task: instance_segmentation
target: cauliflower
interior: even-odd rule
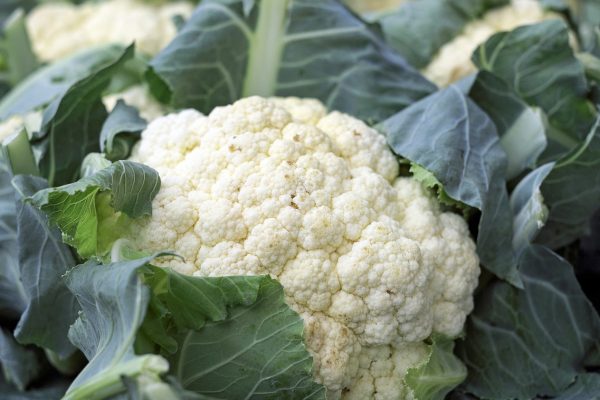
[[[537,0],[513,0],[510,5],[494,9],[488,12],[480,19],[467,24],[461,35],[455,38],[443,46],[429,64],[421,72],[430,80],[440,86],[446,86],[476,71],[476,67],[471,61],[471,57],[476,48],[494,34],[503,31],[509,31],[523,25],[532,24],[553,18],[559,18],[557,14],[545,11]]]
[[[206,276],[268,274],[282,282],[289,305],[304,318],[307,347],[314,356],[315,379],[325,385],[333,399],[393,399],[410,396],[401,381],[408,368],[419,363],[427,353],[423,340],[435,332],[454,337],[460,333],[473,304],[472,295],[479,277],[479,263],[466,224],[459,215],[442,212],[434,197],[412,177],[399,177],[398,163],[384,137],[361,121],[339,112],[328,113],[321,103],[313,99],[249,97],[228,106],[215,108],[208,117],[190,109],[158,118],[148,125],[130,158],[157,169],[163,184],[153,203],[152,217],[134,222],[128,237],[140,251],[172,249],[185,258],[163,260],[161,265],[189,275]]]
[[[33,9],[27,18],[27,27],[35,53],[45,62],[59,59],[84,49],[98,45],[113,43],[128,44],[135,41],[138,50],[151,55],[155,54],[169,43],[177,31],[171,19],[176,15],[189,16],[193,10],[193,5],[188,2],[169,3],[164,5],[155,6],[134,0],[109,0],[101,2],[78,5],[59,2],[45,3]]]
[[[165,113],[165,107],[152,96],[147,86],[141,84],[132,86],[121,92],[108,95],[103,98],[103,102],[105,106],[109,111],[113,109],[119,99],[122,99],[125,103],[138,109],[141,117],[149,121],[153,120],[161,116]]]
[[[351,9],[360,14],[369,13],[376,13],[389,11],[394,10],[400,6],[408,0],[345,0],[345,2]]]

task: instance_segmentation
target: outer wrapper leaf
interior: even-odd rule
[[[156,297],[169,312],[160,322],[165,327],[163,332],[176,339],[177,351],[172,354],[165,354],[171,364],[171,371],[186,390],[217,399],[236,399],[240,398],[271,399],[291,398],[296,399],[325,399],[325,388],[312,380],[312,358],[306,349],[303,340],[303,323],[301,318],[285,304],[283,290],[280,284],[268,277],[263,276],[202,278],[185,276],[155,267],[150,267],[145,273],[145,280],[151,286]],[[153,324],[152,320],[146,319],[145,324]]]
[[[74,183],[55,188],[46,189],[35,194],[31,199],[32,203],[46,213],[51,221],[57,224],[63,233],[66,243],[74,246],[82,257],[101,256],[108,252],[113,242],[120,237],[127,225],[127,218],[137,218],[151,213],[152,208],[151,204],[160,187],[160,177],[156,171],[142,164],[129,161],[118,161],[112,165]]]
[[[136,377],[146,373],[158,381],[158,374],[166,372],[168,365],[161,357],[153,355],[138,356],[134,354],[133,346],[138,330],[144,319],[151,292],[143,283],[137,272],[139,268],[152,260],[154,256],[146,258],[108,265],[101,265],[94,261],[90,261],[71,270],[65,278],[68,287],[76,297],[82,308],[82,313],[69,332],[69,338],[85,355],[90,361],[69,387],[65,399],[101,399],[122,393],[126,390],[120,376]]]
[[[454,340],[441,337],[434,337],[433,342],[430,346],[430,353],[427,361],[418,367],[409,369],[404,379],[406,385],[411,389],[415,399],[443,400],[450,391],[464,381],[467,375],[467,370],[463,363],[453,354]]]

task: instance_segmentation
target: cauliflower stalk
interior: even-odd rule
[[[27,27],[35,53],[42,61],[53,61],[87,48],[104,44],[115,43],[127,45],[134,41],[138,50],[151,55],[155,54],[169,43],[177,33],[172,18],[177,15],[186,17],[192,14],[194,5],[188,2],[167,3],[163,5],[152,5],[136,0],[106,0],[108,1],[86,3],[79,5],[64,2],[53,2],[40,5],[33,9],[27,18]]]
[[[466,25],[462,33],[442,47],[428,65],[421,72],[429,79],[441,87],[446,86],[476,71],[476,67],[471,61],[472,54],[478,46],[482,44],[494,34],[499,32],[512,30],[520,26],[537,23],[552,18],[559,18],[557,14],[545,11],[538,0],[513,0],[509,5],[491,10],[481,18]]]
[[[157,169],[163,184],[152,204],[152,217],[134,222],[129,235],[137,250],[150,251],[170,249],[184,257],[164,260],[161,265],[189,275],[207,276],[267,274],[282,282],[289,305],[304,318],[307,347],[314,356],[314,378],[325,385],[333,399],[394,399],[412,396],[403,383],[404,374],[428,355],[424,340],[436,333],[455,338],[461,331],[466,317],[473,307],[472,295],[479,276],[478,259],[466,225],[460,216],[442,211],[433,196],[413,178],[398,176],[398,163],[382,135],[359,120],[338,112],[328,113],[322,104],[313,99],[250,97],[213,110],[207,117],[191,109],[155,119],[143,133],[130,158]]]

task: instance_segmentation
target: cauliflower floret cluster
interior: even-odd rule
[[[473,305],[472,295],[479,275],[478,259],[466,225],[460,216],[441,211],[434,197],[411,177],[398,177],[398,164],[383,136],[359,120],[338,112],[328,113],[320,102],[310,99],[267,99],[252,97],[215,109],[208,117],[190,109],[156,119],[147,127],[131,158],[155,168],[162,178],[162,187],[153,203],[153,217],[133,223],[130,238],[140,250],[172,249],[184,257],[162,263],[183,273],[199,276],[268,274],[282,282],[289,305],[302,315],[305,323],[307,345],[314,357],[316,379],[327,387],[332,398],[357,399],[361,398],[396,399],[403,390],[402,379],[407,369],[426,356],[424,341],[433,331],[453,337],[459,334]]]
[[[47,61],[56,60],[72,54],[77,51],[104,44],[115,43],[128,45],[135,40],[137,50],[149,54],[155,54],[169,43],[176,34],[176,28],[172,20],[175,15],[190,16],[194,6],[188,2],[169,3],[162,5],[151,5],[135,0],[108,0],[101,2],[94,2],[75,5],[65,2],[45,3],[33,9],[27,18],[27,26],[34,50],[40,59]]]
[[[538,0],[513,0],[511,4],[487,12],[483,17],[468,24],[461,34],[443,46],[422,73],[429,79],[441,87],[446,86],[476,71],[476,67],[470,59],[475,49],[495,33],[512,30],[520,26],[541,22],[548,19],[559,18],[557,14],[544,10]]]

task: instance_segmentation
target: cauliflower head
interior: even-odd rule
[[[513,0],[509,5],[491,10],[485,14],[482,18],[467,24],[462,33],[442,47],[429,64],[421,72],[430,80],[442,87],[446,86],[472,73],[476,72],[476,68],[471,59],[472,54],[478,46],[482,44],[495,33],[512,30],[520,26],[537,23],[551,18],[560,18],[558,14],[545,11],[538,0]]]
[[[194,6],[189,2],[168,3],[163,5],[150,5],[137,0],[108,0],[100,2],[89,2],[79,5],[63,2],[45,3],[34,8],[27,18],[27,27],[35,52],[42,61],[53,61],[90,47],[112,43],[128,45],[135,40],[138,51],[152,55],[157,53],[175,37],[177,31],[171,19],[177,15],[190,16]]]
[[[433,196],[412,178],[398,176],[398,161],[388,148],[384,137],[361,121],[339,112],[328,112],[321,103],[314,99],[250,97],[213,110],[208,117],[189,109],[153,120],[143,133],[130,158],[157,169],[163,184],[153,203],[153,216],[133,223],[129,237],[138,249],[148,251],[172,249],[185,259],[164,260],[161,265],[189,275],[206,276],[268,274],[282,282],[288,303],[304,318],[307,346],[314,356],[315,378],[326,386],[332,398],[357,399],[395,399],[408,396],[401,380],[409,367],[421,361],[426,353],[425,339],[435,332],[454,337],[461,332],[466,317],[473,307],[472,295],[479,276],[479,263],[466,224],[460,216],[442,211]]]

